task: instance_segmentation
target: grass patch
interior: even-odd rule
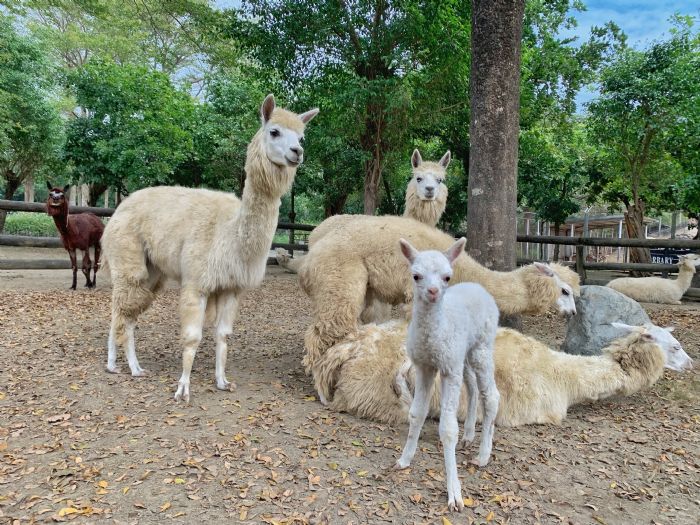
[[[41,237],[58,237],[58,232],[52,218],[46,214],[29,212],[9,212],[7,216],[3,234],[12,235],[21,235]]]

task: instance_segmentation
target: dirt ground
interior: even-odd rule
[[[263,523],[274,524],[454,523],[697,524],[700,513],[700,372],[667,373],[650,391],[573,408],[562,426],[540,425],[496,429],[493,458],[487,467],[476,470],[467,463],[474,450],[458,453],[459,471],[467,507],[461,514],[447,513],[443,463],[436,422],[427,422],[412,469],[401,472],[388,470],[400,452],[407,428],[394,428],[331,412],[320,405],[302,367],[303,333],[309,321],[309,303],[293,276],[271,266],[263,285],[246,296],[230,342],[228,377],[238,384],[233,392],[219,392],[214,387],[214,344],[208,330],[194,363],[191,405],[177,404],[172,399],[180,372],[176,289],[168,289],[141,319],[137,333],[137,352],[149,375],[142,378],[105,373],[110,303],[108,279],[99,273],[97,290],[69,292],[70,271],[0,272],[0,523],[73,521],[81,523]],[[699,302],[673,307],[645,305],[655,322],[677,326],[677,336],[691,356],[700,359]],[[525,331],[555,345],[563,339],[563,321],[553,316],[525,319]],[[122,369],[129,369],[120,354]]]

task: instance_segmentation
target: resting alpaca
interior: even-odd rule
[[[683,295],[690,286],[693,276],[700,265],[700,255],[689,254],[680,256],[678,265],[679,271],[677,279],[673,280],[658,277],[628,278],[620,278],[610,281],[606,286],[611,288],[635,300],[642,302],[669,304],[681,304],[681,299]]]
[[[298,115],[275,106],[274,96],[268,95],[261,107],[262,126],[248,146],[245,168],[246,178],[242,200],[231,194],[206,190],[175,187],[154,187],[135,192],[119,206],[105,230],[103,245],[113,281],[112,320],[109,336],[107,370],[116,373],[116,344],[126,344],[126,352],[132,376],[144,375],[135,354],[134,329],[138,315],[147,309],[166,278],[176,279],[181,284],[180,309],[183,349],[183,371],[174,399],[189,401],[190,374],[195,354],[201,339],[206,313],[215,318],[216,334],[216,384],[219,389],[228,389],[231,385],[225,376],[227,350],[226,337],[231,333],[239,298],[245,290],[259,285],[264,276],[269,249],[277,224],[281,196],[291,187],[298,167],[304,159],[300,142],[306,125],[318,112],[317,108]]]
[[[455,242],[451,236],[412,219],[400,217],[355,216],[353,221],[342,224],[313,245],[299,273],[301,286],[311,299],[313,320],[306,333],[304,363],[307,370],[313,372],[314,365],[326,349],[340,341],[358,328],[358,320],[368,296],[392,304],[410,303],[412,294],[411,279],[403,272],[404,260],[396,246],[402,236],[419,249],[433,248],[444,251]],[[575,313],[574,294],[578,294],[578,274],[563,266],[538,264],[529,265],[510,272],[498,272],[483,267],[463,252],[454,263],[454,282],[475,282],[481,284],[494,298],[502,314],[507,315],[517,313],[540,314],[555,306],[563,315]]]
[[[499,328],[495,343],[496,383],[501,394],[500,405],[496,423],[501,426],[547,423],[559,424],[566,416],[568,407],[581,402],[598,400],[617,394],[630,395],[652,384],[661,377],[664,367],[677,371],[692,368],[692,361],[667,329],[651,325],[636,327],[619,325],[624,335],[611,343],[600,356],[576,356],[553,350],[533,338],[507,328]],[[327,351],[319,365],[322,381],[335,385],[335,395],[329,407],[334,410],[393,425],[402,424],[406,421],[412,397],[413,373],[411,363],[405,354],[406,321],[393,321],[380,325],[370,324]],[[431,418],[439,415],[439,398],[436,393],[431,402]],[[463,389],[460,404],[459,419],[465,418],[466,393]]]
[[[419,150],[415,149],[411,157],[412,177],[407,186],[405,197],[404,217],[412,218],[430,226],[436,226],[445,209],[448,195],[448,189],[444,182],[447,169],[451,160],[451,154],[449,149],[438,162],[423,161]],[[342,223],[351,222],[357,215],[336,215],[325,220],[311,232],[308,241],[310,247],[327,233]],[[278,264],[292,273],[297,273],[304,260],[304,256],[292,260],[284,248],[276,248],[276,257]]]
[[[439,372],[441,384],[441,406],[439,432],[444,454],[449,508],[456,511],[463,508],[460,482],[457,473],[455,452],[458,435],[457,415],[463,379],[469,393],[469,400],[462,444],[467,445],[474,439],[477,414],[477,397],[482,401],[483,425],[479,454],[475,462],[480,466],[487,465],[491,452],[495,418],[498,409],[499,395],[494,378],[494,341],[498,324],[499,312],[494,300],[479,284],[461,283],[448,288],[452,273],[451,265],[463,251],[466,238],[461,238],[444,253],[433,250],[418,252],[406,240],[400,239],[401,250],[410,263],[414,284],[413,314],[408,329],[406,350],[414,365],[416,381],[415,396],[410,408],[408,437],[401,456],[396,463],[396,468],[407,468],[414,457],[421,429],[428,414],[436,373]]]

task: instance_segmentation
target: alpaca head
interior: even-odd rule
[[[67,213],[68,204],[67,195],[70,185],[66,185],[62,189],[58,187],[54,187],[49,181],[46,182],[49,193],[47,200],[47,213],[51,216],[61,215]]]
[[[409,262],[414,284],[414,300],[434,304],[440,301],[452,276],[452,264],[463,251],[466,239],[461,237],[445,252],[430,250],[419,252],[405,239],[398,240],[403,254]]]
[[[300,114],[276,107],[274,96],[270,94],[265,99],[261,107],[261,127],[248,147],[246,162],[246,181],[244,193],[252,191],[273,198],[278,198],[291,188],[298,167],[303,161],[303,150],[302,143],[306,124],[320,111],[316,108]]]
[[[320,111],[316,108],[301,114],[296,114],[290,111],[276,107],[274,96],[270,94],[265,99],[261,107],[262,141],[263,150],[269,161],[278,166],[296,168],[303,162],[303,148],[301,144],[303,140],[305,125]]]
[[[678,263],[679,269],[684,267],[690,271],[695,272],[698,267],[700,267],[700,255],[692,253],[688,254],[679,256],[679,261]]]
[[[548,264],[535,262],[533,266],[540,275],[550,278],[551,280],[548,284],[554,291],[554,296],[556,297],[555,304],[558,310],[559,314],[567,316],[576,314],[575,298],[574,297],[576,291],[572,285],[565,281],[555,269]],[[578,277],[576,274],[576,280],[578,283]]]
[[[423,161],[419,150],[415,149],[411,157],[412,171],[412,178],[409,184],[414,190],[419,199],[423,201],[432,201],[437,199],[442,195],[447,193],[447,187],[444,182],[447,168],[451,160],[451,154],[449,149],[438,162]]]
[[[662,350],[664,357],[664,367],[676,371],[689,370],[693,368],[693,361],[683,349],[679,341],[670,333],[675,329],[672,327],[660,327],[651,323],[647,323],[642,326],[633,326],[617,322],[611,322],[612,326],[621,330],[626,333],[638,333],[641,339],[658,344]]]

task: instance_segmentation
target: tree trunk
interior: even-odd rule
[[[364,187],[364,208],[363,213],[367,215],[374,215],[379,202],[379,186],[381,182],[382,172],[383,157],[385,145],[383,140],[384,118],[384,109],[385,105],[384,101],[375,101],[368,104],[364,131],[360,141],[361,146],[364,151],[370,153],[371,157],[365,162],[364,169],[365,174]]]
[[[516,222],[519,113],[520,54],[524,7],[524,0],[474,0],[472,10],[472,57],[470,77],[471,100],[470,149],[467,219],[467,245],[469,254],[486,267],[504,272],[516,268]],[[515,320],[503,319],[503,324],[519,326],[519,318]]]
[[[6,183],[4,192],[3,197],[6,200],[11,200],[14,194],[21,184],[19,178],[15,177],[11,171],[6,174],[5,181]],[[4,210],[0,210],[0,235],[4,230],[5,223],[8,211]]]
[[[32,176],[30,176],[25,179],[23,186],[24,186],[24,202],[34,203],[35,197],[35,184]]]
[[[553,257],[553,261],[556,262],[559,260],[560,251],[560,247],[559,243],[554,245]],[[555,222],[554,225],[554,235],[559,237],[560,233],[560,224]]]
[[[342,213],[346,203],[347,199],[347,193],[330,200],[326,196],[326,201],[324,207],[324,218],[328,218],[328,217]]]
[[[364,214],[369,215],[374,215],[378,204],[379,185],[381,181],[381,161],[378,157],[378,155],[373,155],[373,157],[366,162],[365,167],[364,207]]]
[[[625,214],[625,224],[628,238],[633,239],[645,239],[644,218],[644,211],[645,207],[643,201],[639,200],[637,202],[628,206]],[[629,250],[629,262],[634,263],[651,263],[650,252],[648,248],[637,248],[631,247]],[[637,277],[651,275],[647,272],[642,272],[634,271],[630,274]]]

